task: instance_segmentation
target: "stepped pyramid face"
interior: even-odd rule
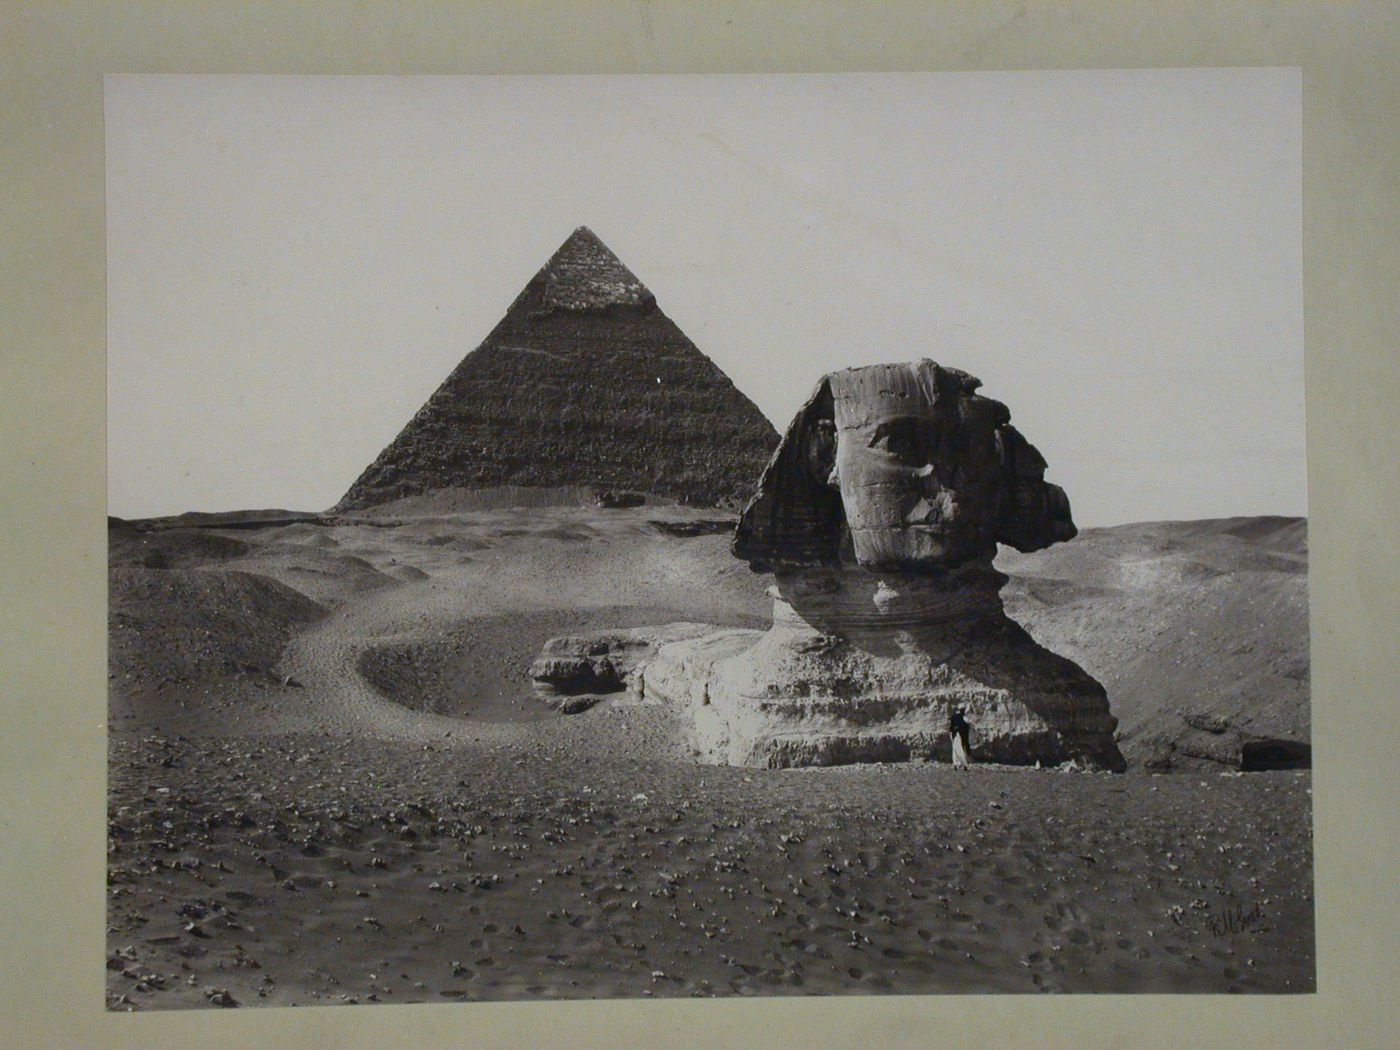
[[[658,309],[654,297],[591,231],[579,227],[528,284],[481,346],[466,356],[396,438],[353,484],[336,509],[363,507],[446,488],[587,486],[602,491],[650,493],[697,505],[718,505],[747,499],[779,438],[762,412]]]

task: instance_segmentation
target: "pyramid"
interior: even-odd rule
[[[589,229],[580,226],[526,286],[481,345],[465,357],[395,439],[357,479],[335,509],[362,508],[446,488],[543,487],[590,487],[597,491],[650,493],[693,505],[716,506],[746,500],[779,440],[775,428],[753,403],[660,311],[652,294]]]

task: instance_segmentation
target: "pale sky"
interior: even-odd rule
[[[116,76],[106,79],[110,513],[125,517],[271,506],[318,511],[333,504],[463,357],[485,337],[527,281],[577,225],[588,225],[654,293],[661,308],[782,430],[822,373],[844,366],[927,357],[975,373],[1051,465],[1047,477],[1067,489],[1080,527],[1159,519],[1306,513],[1301,276],[1301,83],[1298,69],[1193,70],[777,76],[412,77]]]

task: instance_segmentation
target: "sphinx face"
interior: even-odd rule
[[[950,567],[995,550],[995,522],[1003,473],[999,429],[1008,416],[1003,405],[971,393],[977,382],[962,373],[925,362],[852,369],[831,376],[835,427],[834,469],[828,481],[839,488],[855,563],[870,569],[913,571]]]
[[[794,419],[739,521],[732,550],[758,571],[788,571],[844,563],[884,572],[942,572],[992,558],[1000,541],[1023,551],[1038,550],[1076,535],[1065,492],[1044,480],[1045,461],[1011,424],[1007,406],[976,393],[981,381],[959,370],[924,361],[845,369],[826,375]]]

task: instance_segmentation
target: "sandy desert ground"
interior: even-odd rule
[[[1242,774],[1230,767],[1250,735],[1308,739],[1305,524],[1295,519],[1238,519],[1097,529],[1051,551],[1003,558],[1008,609],[1043,643],[1078,660],[1108,686],[1131,770],[1121,775],[924,764],[771,771],[698,765],[673,711],[615,696],[579,715],[557,715],[535,697],[525,671],[547,637],[573,631],[683,620],[765,627],[768,581],[727,554],[728,534],[717,514],[674,507],[493,509],[444,496],[387,506],[349,519],[223,518],[184,528],[111,528],[108,999],[114,1009],[573,997],[1056,991],[1309,992],[1314,986],[1310,779],[1306,770]]]

